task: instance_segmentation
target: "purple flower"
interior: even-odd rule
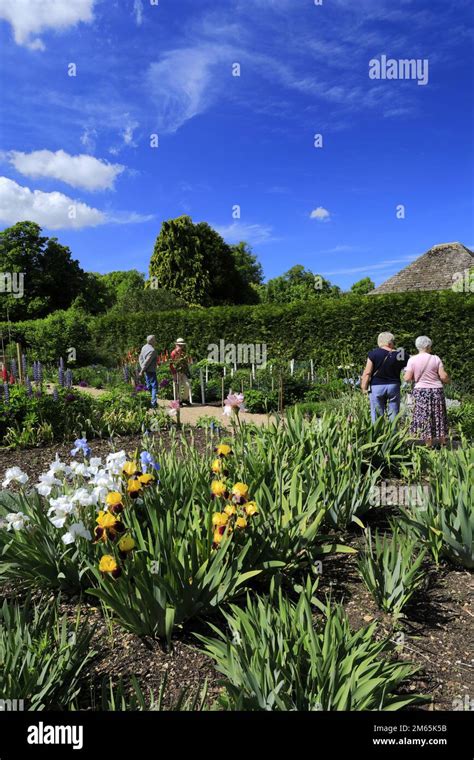
[[[137,392],[141,392],[146,391],[146,386],[142,384],[137,384],[135,387],[135,391]]]
[[[149,466],[155,470],[159,470],[160,466],[154,459],[152,455],[148,451],[143,451],[140,455],[141,464],[143,472],[146,473]]]
[[[77,384],[81,387],[88,387],[88,383],[86,381],[82,380]]]
[[[26,388],[27,394],[30,398],[32,395],[32,388],[30,379],[27,375],[26,380]]]
[[[27,373],[27,364],[26,355],[23,353],[21,358],[22,364],[23,375],[26,377]]]
[[[8,383],[4,383],[4,402],[7,403],[9,402],[9,388]]]
[[[73,380],[72,371],[71,369],[67,369],[66,374],[66,386],[69,388],[71,388],[73,384]]]
[[[170,384],[170,380],[165,378],[166,379],[161,380],[159,384],[160,389],[161,388],[165,388]]]
[[[18,375],[18,369],[17,364],[15,359],[12,359],[11,362],[11,372],[14,378],[17,379]]]
[[[76,439],[74,443],[74,447],[71,451],[71,455],[74,456],[81,451],[82,451],[85,458],[90,458],[91,450],[89,446],[86,437],[81,439]]]
[[[123,370],[123,374],[125,382],[129,382],[130,378],[130,373],[128,365],[124,365]]]
[[[54,401],[58,401],[59,397],[57,386],[54,386],[53,393],[53,399]]]
[[[65,400],[67,403],[73,402],[76,400],[76,396],[72,393],[70,393],[66,395]]]
[[[60,369],[64,370],[65,367],[63,358],[61,357],[59,361],[59,367]]]
[[[60,386],[63,387],[65,386],[65,375],[63,367],[59,366],[58,373],[58,381]]]

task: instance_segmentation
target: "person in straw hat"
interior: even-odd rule
[[[174,382],[176,399],[181,401],[182,389],[189,397],[189,404],[192,405],[192,398],[190,381],[189,362],[189,358],[186,353],[186,344],[183,338],[177,338],[174,349],[171,353],[170,369],[172,373]]]

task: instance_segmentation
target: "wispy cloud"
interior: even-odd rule
[[[135,22],[137,26],[141,26],[143,22],[143,15],[144,11],[143,0],[134,0],[133,11]]]
[[[334,254],[341,253],[356,252],[361,250],[360,246],[341,244],[342,245],[337,245],[331,248],[321,250],[319,253],[324,254]]]
[[[322,274],[326,276],[333,275],[338,275],[358,273],[370,273],[375,270],[384,270],[389,269],[396,265],[401,264],[407,265],[418,257],[417,255],[413,256],[407,256],[396,259],[387,260],[376,263],[368,263],[367,265],[356,267],[345,268],[329,271],[322,272]]]
[[[245,241],[251,244],[256,245],[265,243],[276,240],[273,236],[273,228],[268,225],[243,223],[241,222],[235,222],[226,226],[212,225],[216,230],[228,243],[233,244]]]
[[[205,45],[171,50],[164,54],[161,60],[150,65],[146,78],[149,93],[154,103],[158,130],[165,132],[176,132],[185,122],[203,112],[213,103],[224,83],[223,77],[214,78],[214,69],[225,62],[230,66],[229,50],[225,46],[217,45]]]

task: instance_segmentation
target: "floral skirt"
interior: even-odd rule
[[[448,424],[444,391],[442,388],[422,388],[413,390],[413,396],[414,408],[411,428],[411,432],[424,439],[435,439],[446,436],[448,431]]]

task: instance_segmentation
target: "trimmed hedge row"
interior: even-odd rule
[[[231,306],[152,313],[116,314],[92,317],[78,311],[57,312],[45,319],[19,323],[10,327],[13,339],[19,340],[31,350],[31,357],[53,362],[71,346],[77,350],[77,365],[95,361],[112,365],[132,347],[142,345],[146,335],[153,332],[157,337],[159,349],[171,348],[177,336],[185,337],[191,354],[197,359],[206,358],[209,344],[218,344],[222,338],[227,343],[267,343],[269,357],[313,358],[318,366],[329,366],[354,361],[358,372],[363,365],[368,350],[375,346],[378,332],[387,329],[395,333],[399,345],[414,353],[414,339],[421,334],[430,335],[434,344],[434,351],[442,357],[454,380],[465,389],[472,388],[473,376],[472,326],[474,322],[474,300],[473,295],[446,291],[393,294],[374,296],[345,295],[338,298],[322,298],[316,302],[281,305]],[[4,338],[9,334],[6,323],[0,325]]]

